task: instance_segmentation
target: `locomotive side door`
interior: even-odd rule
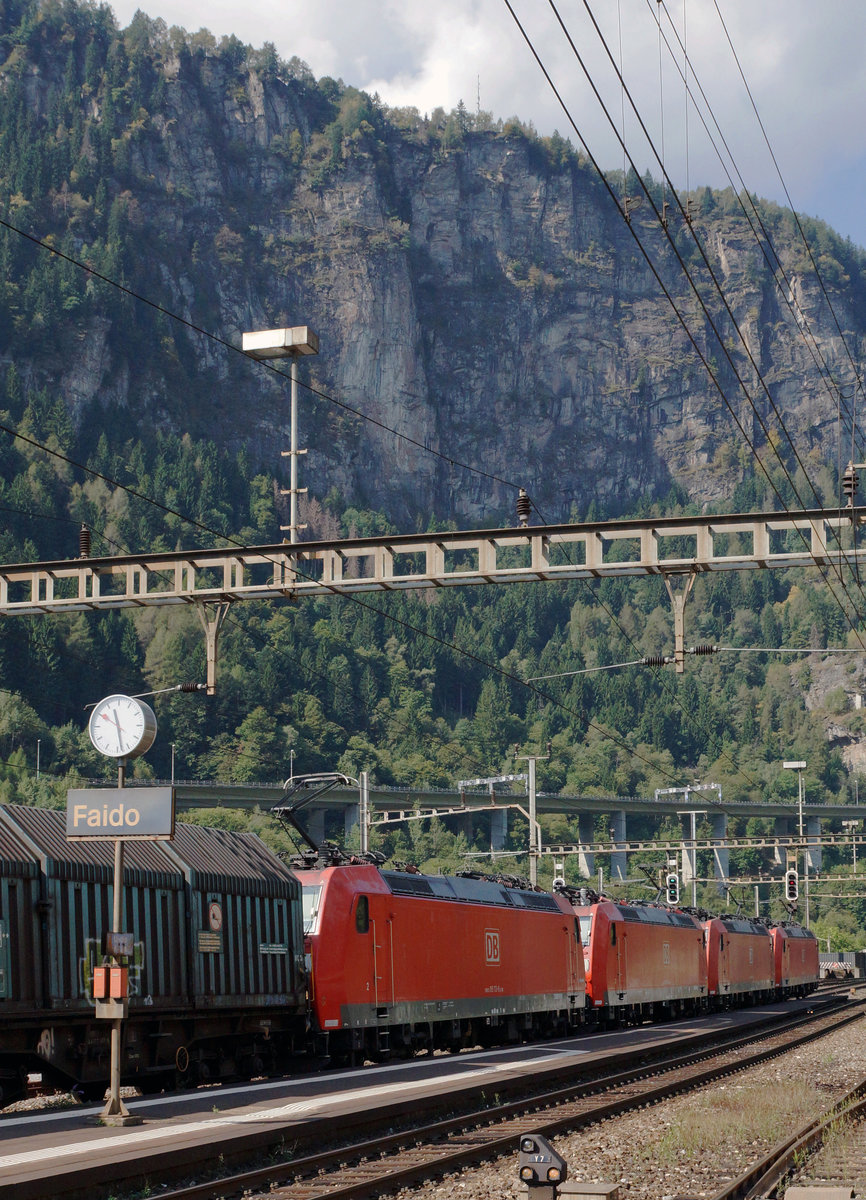
[[[610,938],[614,969],[613,990],[621,1000],[625,992],[626,980],[626,959],[625,930],[623,924],[612,920],[610,924]]]
[[[373,975],[374,993],[377,1016],[387,1015],[383,1010],[394,1004],[393,983],[393,916],[384,912],[370,922],[373,957]]]
[[[580,978],[579,965],[583,958],[583,951],[579,921],[575,917],[573,931],[566,925],[565,929],[568,941],[567,962],[567,982],[566,991],[570,994],[576,994],[579,990],[579,982]]]
[[[375,911],[368,895],[359,895],[356,900],[355,927],[357,933],[368,935],[369,941],[370,1001],[377,1017],[388,1015],[382,1011],[393,1004],[393,953],[391,916],[383,911]]]

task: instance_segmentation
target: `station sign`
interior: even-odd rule
[[[170,787],[69,789],[67,793],[66,834],[68,839],[172,840],[175,829],[175,789]]]

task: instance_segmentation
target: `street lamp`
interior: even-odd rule
[[[808,764],[804,761],[799,760],[795,761],[783,761],[783,769],[797,770],[798,774],[798,800],[799,822],[799,838],[803,847],[804,873],[805,922],[808,928],[810,918],[809,897],[809,855],[804,840],[803,812],[804,796],[803,778],[802,773]]]
[[[297,461],[299,454],[306,454],[306,449],[299,451],[297,445],[297,357],[317,354],[319,348],[318,337],[307,325],[270,330],[242,333],[242,348],[244,353],[259,361],[289,358],[291,362],[291,391],[290,450],[281,452],[283,457],[290,456],[290,525],[281,529],[288,529],[290,543],[298,541],[297,498],[299,492],[308,490],[297,487]]]
[[[798,773],[798,796],[799,818],[799,836],[802,841],[804,833],[803,822],[803,784],[802,771],[806,769],[807,763],[804,761],[784,761],[782,765],[784,769],[796,770]]]

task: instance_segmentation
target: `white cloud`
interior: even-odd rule
[[[572,131],[502,0],[402,0],[323,0],[313,9],[294,0],[245,0],[148,0],[147,12],[193,31],[205,25],[217,36],[231,33],[256,46],[271,40],[283,57],[299,56],[319,75],[328,74],[378,94],[390,105],[415,105],[421,112],[454,107],[461,98],[473,110],[480,78],[481,106],[501,117],[518,115],[543,133]],[[859,197],[866,179],[866,126],[861,117],[866,80],[866,57],[861,53],[866,31],[866,7],[848,0],[717,0],[796,207],[821,217],[866,245],[866,220]],[[664,133],[666,165],[680,188],[686,185],[685,88],[669,63],[660,84],[656,13],[667,10],[682,34],[684,11],[687,47],[696,78],[701,81],[751,191],[785,201],[721,26],[713,0],[621,0],[624,74],[654,139],[661,141],[660,95],[664,95]],[[548,6],[537,0],[515,0],[515,7],[593,152],[607,168],[622,165],[620,151]],[[619,126],[621,96],[581,0],[566,6],[574,39]],[[689,184],[723,186],[727,183],[694,112],[689,112]],[[618,6],[596,0],[592,8],[615,56],[619,56]],[[625,128],[639,168],[659,172],[628,115]],[[137,0],[119,0],[113,6],[121,24],[129,23]]]

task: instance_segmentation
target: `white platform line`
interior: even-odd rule
[[[74,1144],[41,1148],[0,1157],[0,1171],[41,1162],[92,1155],[97,1145],[102,1151],[126,1148],[142,1148],[153,1141],[185,1138],[192,1134],[204,1132],[215,1135],[221,1130],[235,1130],[247,1125],[275,1123],[294,1117],[307,1119],[336,1104],[362,1100],[369,1102],[394,1098],[418,1086],[418,1081],[410,1080],[369,1088],[363,1088],[297,1101],[275,1108],[258,1109],[252,1112],[187,1122],[178,1119],[175,1124],[161,1123],[150,1128],[138,1128],[133,1132],[115,1135],[106,1127],[103,1137],[98,1130]],[[460,1080],[471,1080],[527,1068],[538,1064],[537,1057],[478,1068],[460,1076]]]

